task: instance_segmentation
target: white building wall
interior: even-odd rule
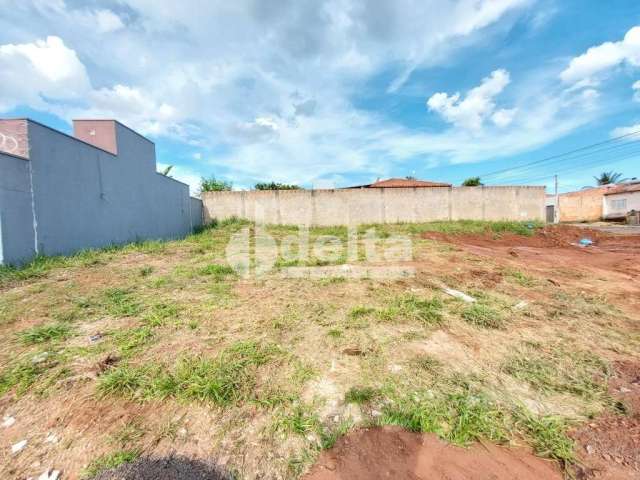
[[[605,195],[603,199],[603,212],[604,218],[624,217],[629,211],[633,210],[640,211],[640,191],[635,192],[624,192],[616,194]]]

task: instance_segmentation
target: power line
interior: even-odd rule
[[[565,157],[601,146],[611,144],[631,137],[640,134],[640,130],[638,130],[624,135],[576,149],[563,153],[547,157],[531,162],[514,167],[507,168],[487,173],[479,176],[482,178],[491,177],[500,174],[540,164]],[[577,159],[581,156],[577,156],[572,159]]]

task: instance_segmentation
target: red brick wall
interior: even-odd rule
[[[28,132],[26,120],[0,120],[0,151],[25,158],[29,158]]]

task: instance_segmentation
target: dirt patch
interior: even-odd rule
[[[422,237],[462,246],[467,250],[480,255],[510,259],[516,259],[524,263],[536,262],[549,264],[559,267],[576,268],[580,269],[586,265],[597,268],[625,274],[634,278],[640,276],[640,269],[638,262],[640,255],[640,236],[634,235],[625,236],[609,234],[601,231],[568,226],[547,226],[531,236],[525,236],[507,233],[498,236],[490,233],[476,234],[449,235],[436,232],[425,232]],[[593,245],[584,247],[578,243],[583,237],[593,241]]]
[[[412,433],[397,427],[384,427],[382,428],[357,430],[339,440],[332,450],[323,452],[318,462],[303,479],[308,480],[374,480],[378,479],[413,480],[427,479],[432,480],[472,480],[563,479],[562,474],[555,463],[536,457],[524,449],[511,449],[493,445],[475,444],[467,449],[446,444],[433,435]]]
[[[142,458],[134,462],[103,472],[94,478],[94,480],[231,480],[235,478],[213,464],[180,456],[173,456],[165,458]]]
[[[609,381],[609,392],[613,397],[621,402],[621,409],[625,411],[626,415],[606,414],[576,430],[572,435],[579,445],[579,458],[584,462],[584,466],[578,469],[579,478],[588,479],[617,480],[636,478],[640,478],[640,364],[632,361],[621,361],[614,364],[615,376]]]

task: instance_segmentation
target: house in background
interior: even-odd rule
[[[556,195],[547,195],[547,221],[551,222],[554,217],[556,222],[591,222],[605,220],[623,219],[630,210],[640,210],[640,182],[634,181],[625,183],[605,185],[596,187],[587,188],[577,191],[560,194],[556,199]]]
[[[604,193],[603,212],[603,218],[607,220],[621,219],[626,217],[627,213],[633,210],[640,211],[640,182],[625,184],[620,184],[615,186]]]
[[[350,189],[363,188],[422,188],[445,187],[451,187],[451,184],[447,183],[428,181],[406,178],[391,178],[384,180],[378,180],[372,184],[360,185],[349,187],[345,187]]]
[[[83,249],[96,248],[148,239],[167,239],[185,236],[202,222],[202,202],[189,197],[189,186],[156,172],[155,144],[115,120],[74,120],[74,137],[27,119],[0,120],[0,264],[21,264],[38,255],[54,255],[69,254]]]

